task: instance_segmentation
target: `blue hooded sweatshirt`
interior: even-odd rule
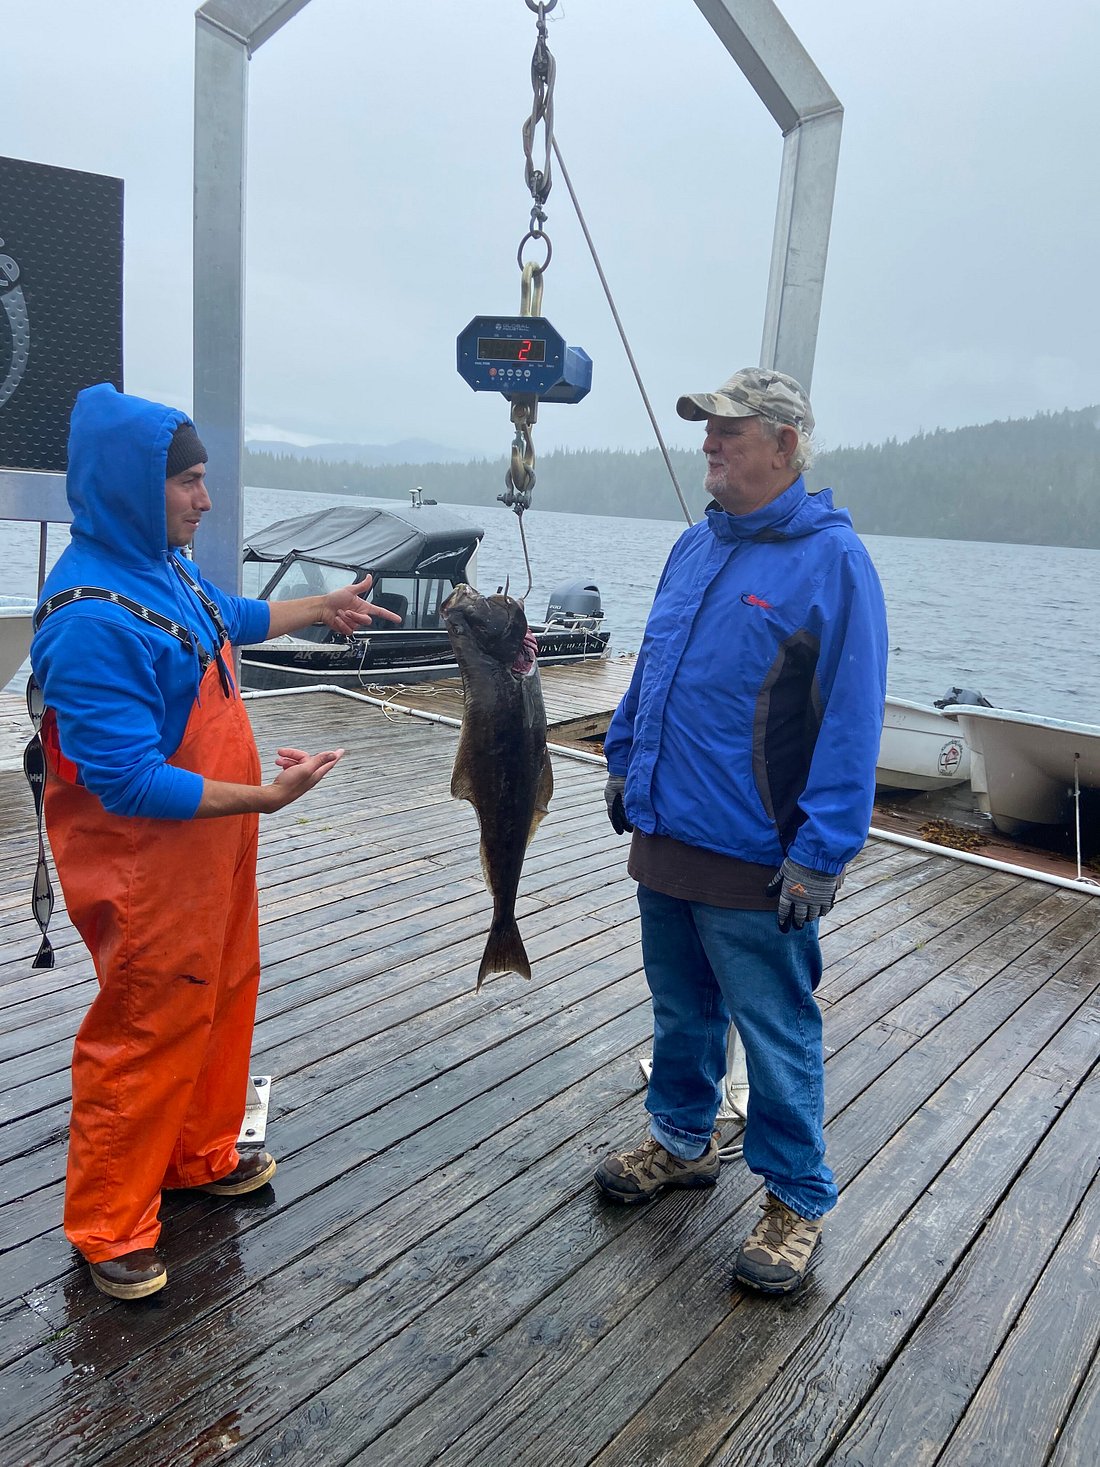
[[[887,634],[884,600],[876,572],[845,511],[834,509],[830,490],[809,497],[801,477],[775,500],[748,515],[734,516],[712,503],[703,522],[686,531],[673,548],[659,583],[630,687],[612,719],[604,745],[609,773],[626,776],[624,808],[636,829],[758,864],[779,866],[785,855],[809,868],[837,874],[860,849],[869,829],[885,698]]]
[[[55,711],[62,753],[76,765],[84,784],[112,814],[170,819],[191,819],[202,796],[202,775],[166,763],[177,750],[199,692],[201,670],[197,651],[110,601],[80,600],[56,609],[44,620],[31,645],[32,665],[48,706]],[[191,564],[167,546],[165,475],[168,446],[177,426],[190,421],[182,411],[120,393],[108,383],[80,392],[71,419],[66,493],[73,515],[70,543],[47,578],[39,603],[70,587],[93,586],[117,592],[182,625],[212,655],[220,640],[209,615],[172,567],[174,560],[219,608],[231,644],[264,640],[271,615],[267,603],[227,595],[203,579]]]

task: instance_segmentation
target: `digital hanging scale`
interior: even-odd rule
[[[569,346],[546,318],[538,316],[476,316],[457,338],[457,365],[460,376],[476,391],[501,393],[507,397],[532,397],[542,402],[578,403],[591,390],[592,360],[582,348]]]

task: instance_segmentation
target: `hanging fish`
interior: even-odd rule
[[[486,884],[494,900],[493,919],[477,979],[478,989],[487,975],[512,971],[530,979],[530,965],[515,918],[515,904],[525,850],[546,810],[553,791],[552,767],[546,747],[546,716],[535,658],[535,638],[528,628],[522,603],[503,594],[482,597],[470,586],[458,585],[440,609],[463,680],[464,715],[451,783],[452,796],[472,803],[481,829],[480,857]]]

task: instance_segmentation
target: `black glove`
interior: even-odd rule
[[[610,821],[616,833],[620,835],[633,831],[633,827],[626,816],[623,799],[626,780],[623,776],[609,775],[604,790],[604,796]]]
[[[829,912],[834,904],[842,873],[830,874],[807,868],[787,858],[764,891],[767,896],[779,895],[777,918],[780,931],[787,933],[793,927],[800,931],[806,922],[812,921]]]

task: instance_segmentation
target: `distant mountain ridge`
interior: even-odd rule
[[[277,440],[248,439],[245,446],[248,451],[328,463],[343,462],[373,466],[418,463],[452,463],[467,462],[476,456],[465,449],[453,449],[424,439],[408,439],[386,445],[328,442],[305,446]]]
[[[1100,549],[1100,408],[1092,407],[962,428],[921,433],[907,441],[823,450],[805,476],[811,491],[832,485],[836,504],[848,508],[860,533]],[[249,446],[245,465],[246,483],[270,488],[402,498],[416,485],[443,504],[495,505],[504,483],[505,459],[451,462],[419,460],[396,464],[322,462],[304,450],[301,457],[274,456]],[[676,499],[660,453],[652,451],[554,450],[537,459],[534,509],[656,519],[677,519]],[[696,519],[707,501],[702,488],[704,462],[699,449],[670,449],[670,458]]]

